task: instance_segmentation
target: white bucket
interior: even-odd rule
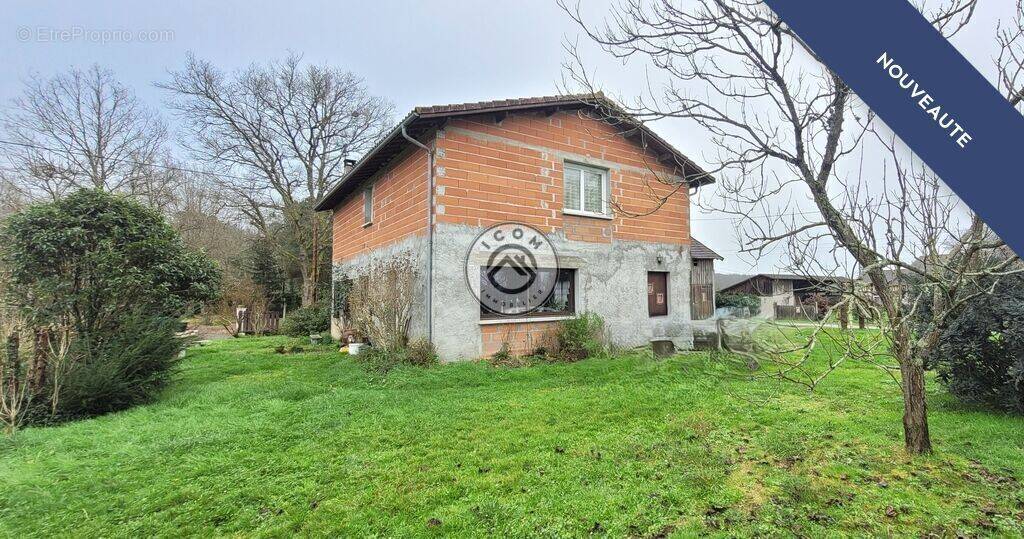
[[[351,343],[348,345],[349,355],[358,355],[363,347],[366,346],[364,343]]]

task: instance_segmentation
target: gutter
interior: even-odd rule
[[[432,307],[433,281],[434,239],[434,197],[435,193],[434,162],[434,151],[408,134],[406,128],[407,121],[401,124],[401,133],[404,138],[427,153],[428,169],[427,173],[428,177],[428,259],[426,281],[427,279],[427,291],[426,298],[428,341],[433,342],[433,311]]]

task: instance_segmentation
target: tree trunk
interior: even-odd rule
[[[314,304],[317,300],[316,294],[319,277],[320,250],[319,241],[319,218],[314,212],[311,216],[311,246],[308,256],[308,268],[303,277],[303,293],[302,302],[303,306],[309,306]]]
[[[302,306],[310,306],[317,302],[318,287],[321,275],[321,262],[326,253],[326,246],[321,235],[324,228],[321,221],[321,217],[314,213],[311,217],[311,234],[309,250],[304,255],[302,277]]]
[[[20,375],[19,340],[18,332],[12,332],[8,337],[6,343],[6,357],[4,358],[4,368],[0,373],[0,382],[10,398],[15,399],[20,390],[21,374]]]
[[[34,341],[33,360],[29,370],[28,381],[30,389],[33,393],[40,393],[47,382],[46,378],[48,370],[49,346],[49,330],[38,328],[34,330]]]
[[[903,423],[904,429],[905,447],[908,453],[915,455],[932,452],[927,419],[924,366],[920,358],[914,357],[911,345],[912,335],[904,322],[897,325],[893,336],[892,351],[900,366],[904,408]]]
[[[902,379],[904,404],[904,412],[903,419],[905,442],[905,449],[912,454],[920,454],[932,452],[927,419],[924,370],[919,361],[912,360],[907,362],[902,362],[900,367]]]
[[[316,300],[315,294],[316,288],[316,281],[314,277],[307,272],[303,272],[301,307],[306,307],[314,304]]]

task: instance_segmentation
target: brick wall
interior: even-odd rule
[[[394,163],[373,181],[373,224],[364,227],[362,189],[358,190],[333,211],[333,262],[340,262],[379,247],[400,241],[412,235],[425,235],[427,231],[427,160],[425,151],[414,149],[406,152],[395,159]]]
[[[656,157],[603,122],[581,117],[576,112],[560,112],[549,117],[541,113],[512,114],[496,125],[492,116],[485,115],[452,120],[436,143],[444,155],[437,156],[438,222],[485,226],[508,220],[525,222],[545,232],[563,231],[569,239],[606,243],[616,239],[681,244],[689,244],[689,204],[687,190],[666,185],[658,179],[668,177],[673,171],[658,163]],[[563,163],[566,158],[609,169],[612,201],[623,208],[611,220],[563,215]],[[667,196],[669,201],[661,205],[661,198]]]
[[[669,186],[658,179],[671,176],[673,171],[657,162],[656,157],[603,122],[581,117],[577,112],[562,112],[549,116],[542,113],[512,114],[498,124],[488,115],[453,120],[435,142],[439,150],[436,162],[437,221],[483,227],[509,220],[524,222],[546,232],[563,232],[568,239],[609,244],[614,239],[680,244],[689,244],[689,203],[686,189]],[[374,223],[363,228],[362,191],[355,193],[333,211],[333,259],[336,263],[416,234],[426,234],[427,186],[426,155],[420,150],[403,153],[374,183]],[[563,214],[563,163],[568,156],[609,170],[612,201],[622,208],[609,220]]]
[[[500,350],[503,344],[507,342],[513,355],[525,355],[533,353],[537,348],[543,347],[551,351],[554,346],[554,336],[557,329],[558,322],[530,322],[526,323],[495,324],[481,326],[482,356],[489,356]]]

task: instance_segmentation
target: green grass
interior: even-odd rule
[[[224,340],[191,352],[178,381],[156,404],[58,427],[28,429],[0,444],[0,534],[7,536],[354,535],[613,535],[816,535],[841,533],[883,535],[1021,534],[1024,527],[1024,419],[962,408],[932,382],[928,388],[935,455],[913,459],[902,454],[899,395],[891,380],[869,366],[843,367],[812,395],[791,384],[752,380],[697,353],[657,362],[639,353],[617,358],[501,370],[481,364],[458,364],[429,369],[402,368],[384,378],[368,375],[345,356],[328,352],[281,355],[272,350],[286,338]]]

